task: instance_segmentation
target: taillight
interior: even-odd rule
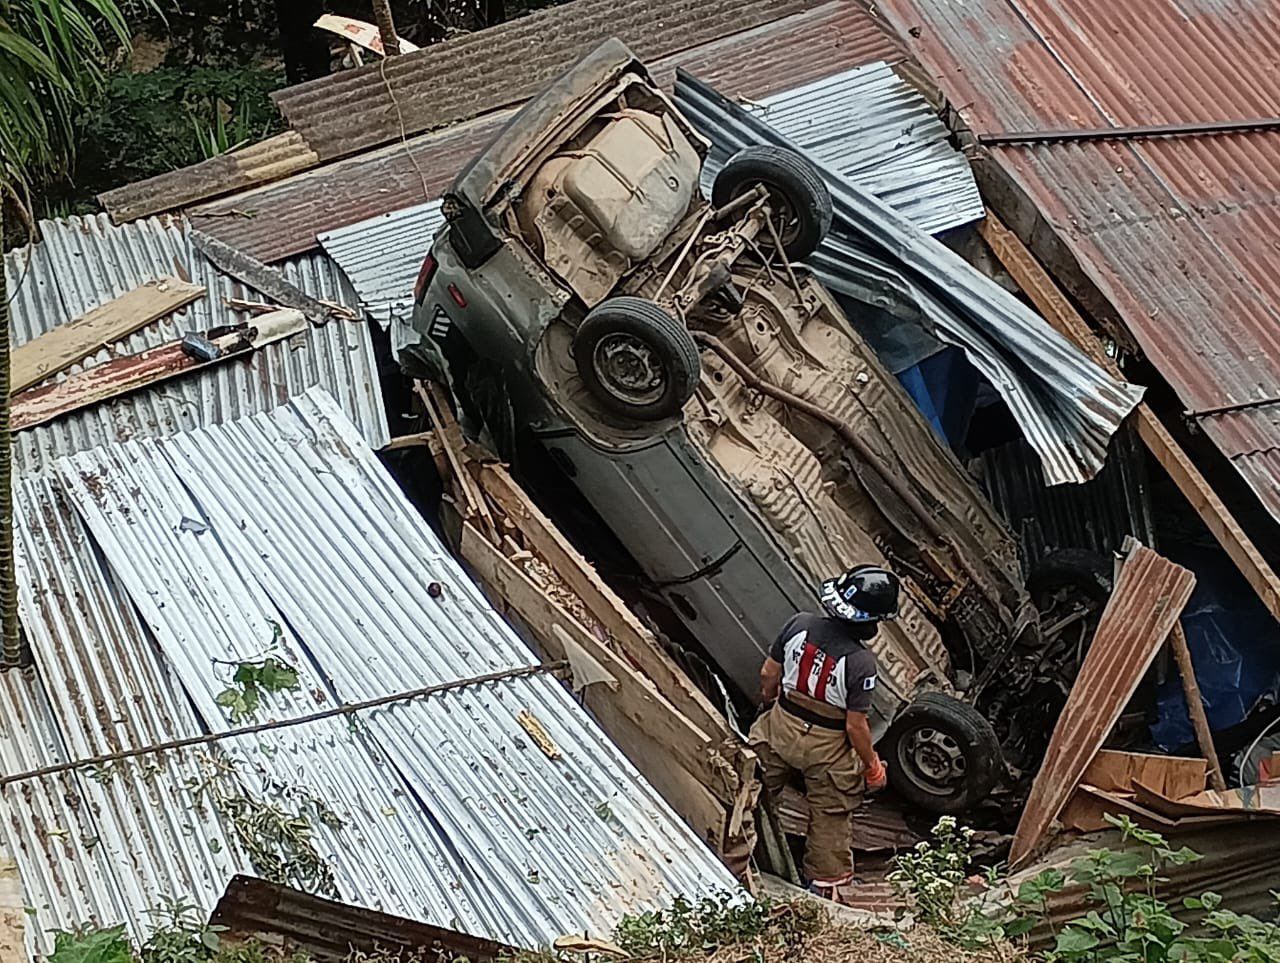
[[[433,254],[428,253],[422,264],[414,287],[415,303],[421,304],[425,292],[438,267],[438,262]]]
[[[447,289],[450,296],[454,303],[460,308],[466,308],[467,302],[464,296],[455,284],[449,284]]]

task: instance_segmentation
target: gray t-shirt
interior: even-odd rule
[[[853,623],[808,613],[799,613],[788,621],[771,647],[768,655],[783,666],[782,686],[784,693],[798,692],[841,709],[865,713],[869,711],[877,678],[876,656],[864,645],[875,635],[874,623]]]

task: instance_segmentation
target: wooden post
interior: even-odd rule
[[[1181,679],[1190,717],[1199,747],[1209,764],[1210,783],[1213,789],[1223,792],[1227,787],[1213,741],[1184,631],[1179,622],[1170,633],[1169,640]]]

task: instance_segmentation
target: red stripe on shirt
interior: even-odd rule
[[[820,654],[816,646],[806,642],[798,668],[796,682],[796,689],[806,695],[812,695],[812,690],[810,686],[810,679],[815,658]]]
[[[820,656],[821,660],[818,666],[818,676],[816,686],[814,692],[814,698],[820,701],[825,701],[825,697],[831,674],[828,670],[828,658],[824,652]]]

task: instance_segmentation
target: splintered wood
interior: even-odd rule
[[[556,761],[562,757],[561,751],[538,720],[527,709],[521,711],[517,716],[518,722],[542,752],[549,758]]]

